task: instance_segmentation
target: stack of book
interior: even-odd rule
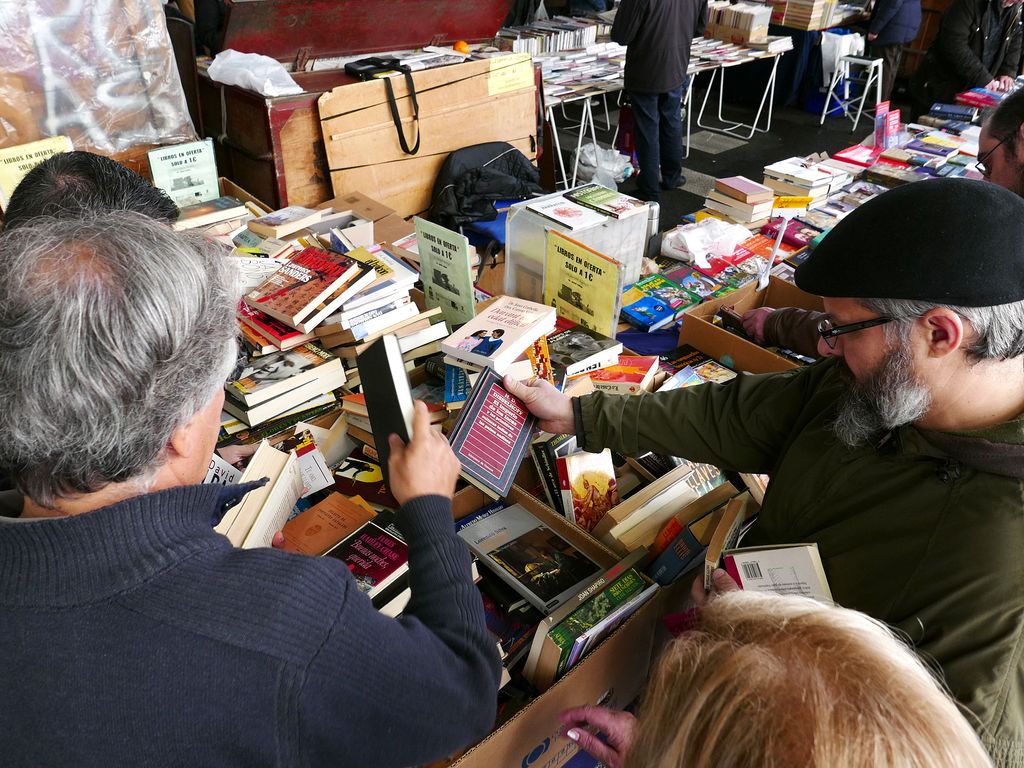
[[[673,323],[688,309],[702,301],[702,297],[687,290],[664,275],[657,274],[645,277],[633,284],[623,293],[621,314],[623,319],[641,330],[653,332]]]
[[[734,176],[715,180],[714,188],[710,191],[704,202],[705,207],[721,215],[725,219],[752,228],[760,227],[771,215],[775,192],[771,187],[757,183],[742,176]]]
[[[333,391],[342,387],[346,382],[345,372],[338,357],[313,343],[306,343],[292,349],[250,359],[238,377],[225,385],[224,411],[250,427],[293,413],[301,412],[335,402]]]
[[[585,48],[596,43],[598,35],[598,23],[590,19],[561,16],[555,16],[549,19],[539,20],[525,26],[505,27],[499,29],[494,44],[501,50],[536,55]]]
[[[706,35],[713,38],[735,43],[749,44],[753,42],[766,44],[768,37],[768,28],[772,11],[770,6],[760,3],[752,3],[740,2],[732,5],[726,0],[711,0],[708,4],[708,21]]]
[[[360,393],[342,395],[341,402],[342,411],[345,416],[347,424],[347,433],[362,444],[371,448],[374,454],[378,452],[374,439],[365,395]],[[447,408],[443,404],[428,402],[426,404],[429,412],[431,427],[440,432],[449,415]]]
[[[784,160],[764,166],[764,184],[772,189],[778,196],[791,196],[808,197],[814,200],[819,200],[840,189],[851,181],[851,175],[831,166],[797,157]]]

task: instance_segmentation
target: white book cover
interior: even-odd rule
[[[795,594],[813,598],[828,604],[834,603],[816,544],[796,544],[782,547],[757,547],[726,550],[723,554],[723,560],[726,570],[743,589],[787,595]]]
[[[528,203],[526,208],[571,230],[575,230],[602,224],[609,220],[608,216],[573,202],[562,196]]]
[[[218,177],[212,138],[205,140],[174,145],[153,150],[148,153],[154,186],[162,189],[180,207],[208,201],[220,196]]]
[[[538,303],[502,295],[442,343],[442,351],[456,360],[476,366],[492,368],[500,374],[540,336],[546,335],[554,329],[556,320],[555,309]]]

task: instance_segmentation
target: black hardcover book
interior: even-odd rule
[[[395,433],[407,444],[412,436],[414,406],[397,336],[388,334],[375,341],[357,357],[357,366],[380,465],[386,481],[389,452],[388,437]]]

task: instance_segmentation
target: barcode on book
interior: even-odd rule
[[[762,579],[763,577],[760,565],[755,561],[750,562],[745,562],[741,564],[744,578],[747,579]]]

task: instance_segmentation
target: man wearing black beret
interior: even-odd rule
[[[544,383],[505,382],[551,432],[573,432],[586,450],[609,448],[630,455],[652,450],[771,477],[761,515],[744,541],[745,546],[817,542],[836,602],[864,612],[900,630],[923,656],[937,663],[954,696],[971,711],[973,722],[998,766],[1024,765],[1024,373],[1024,200],[995,185],[966,180],[936,180],[895,189],[867,202],[841,222],[795,274],[799,287],[823,296],[829,319],[820,326],[819,363],[783,374],[741,375],[730,382],[629,397],[597,393],[571,400]]]

